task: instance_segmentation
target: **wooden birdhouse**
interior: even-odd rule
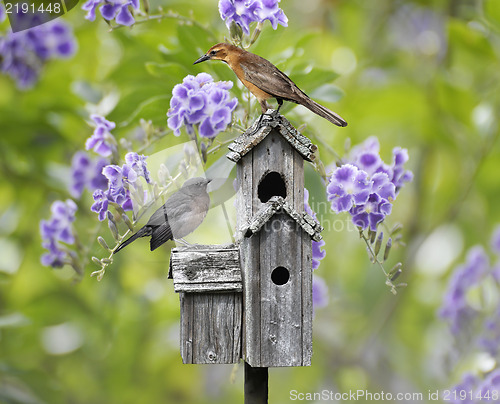
[[[179,292],[181,317],[180,328],[181,356],[184,364],[219,364],[237,363],[241,357],[242,292],[242,283],[238,248],[233,245],[219,246],[195,245],[187,248],[176,248],[171,251],[169,278],[173,278],[175,292]]]
[[[237,164],[237,218],[236,243],[224,246],[195,246],[172,249],[169,274],[174,282],[174,290],[180,294],[181,314],[181,353],[184,363],[235,363],[242,357],[252,369],[283,366],[307,366],[311,364],[312,348],[312,240],[320,241],[322,226],[304,211],[304,160],[313,161],[316,147],[284,118],[268,110],[271,116],[265,116],[231,144],[227,157]]]
[[[237,163],[238,198],[237,203],[237,227],[243,285],[243,320],[242,353],[245,360],[251,367],[306,366],[311,364],[312,348],[312,239],[320,240],[321,226],[310,216],[304,212],[304,160],[313,161],[316,148],[306,137],[302,135],[281,115],[269,121],[251,128],[232,143],[227,157]]]

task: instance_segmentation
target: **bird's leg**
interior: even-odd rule
[[[279,115],[279,111],[283,104],[283,99],[279,98],[277,98],[278,106],[277,110],[276,110],[271,113],[267,113],[268,107],[266,101],[267,100],[261,100],[260,103],[262,111],[262,113],[257,124],[257,129],[261,126],[264,116],[267,116],[271,118],[270,122],[271,121],[272,121],[278,117]]]
[[[182,238],[178,238],[180,239],[174,239],[179,242],[185,246],[188,247],[192,247],[193,245],[188,242],[184,239]]]
[[[277,98],[278,107],[275,113],[277,115],[279,115],[279,111],[280,109],[283,105],[283,99],[279,98]]]

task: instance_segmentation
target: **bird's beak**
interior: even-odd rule
[[[203,62],[207,60],[210,60],[210,56],[209,56],[205,54],[205,55],[202,56],[193,63],[193,65]]]

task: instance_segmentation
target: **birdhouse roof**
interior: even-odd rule
[[[254,123],[247,131],[237,138],[228,147],[230,151],[226,156],[232,161],[237,162],[271,133],[275,129],[306,161],[313,161],[315,157],[313,153],[317,150],[317,146],[312,143],[309,139],[297,131],[290,123],[290,122],[281,115],[277,115],[274,110],[268,110],[262,119],[256,120]]]
[[[322,238],[320,234],[323,228],[314,218],[305,212],[301,213],[297,212],[290,204],[285,201],[283,197],[275,196],[268,200],[263,207],[259,210],[243,233],[247,236],[257,233],[262,227],[266,223],[277,213],[284,212],[288,214],[305,232],[309,234],[314,241],[320,241]]]

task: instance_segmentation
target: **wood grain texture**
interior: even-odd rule
[[[224,364],[237,363],[241,356],[241,342],[242,294],[237,292],[223,293],[189,293],[181,292],[180,296],[181,310],[181,355],[184,364]]]
[[[171,270],[174,283],[174,290],[177,292],[197,292],[236,291],[240,292],[242,290],[239,254],[239,249],[233,245],[221,246],[202,246],[198,245],[191,248],[173,249],[171,254],[170,263]]]
[[[241,356],[242,298],[242,284],[239,253],[239,248],[231,244],[229,245],[215,246],[197,245],[173,249],[171,253],[170,266],[170,271],[174,281],[174,291],[179,292],[181,313],[180,336],[182,363],[199,364],[220,363],[237,363]]]
[[[259,117],[247,131],[233,141],[227,148],[231,151],[226,155],[232,162],[237,162],[253,149],[260,143],[273,131],[280,134],[280,136],[300,154],[301,158],[310,161],[314,161],[317,148],[310,140],[295,129],[282,115],[272,118],[267,115],[275,114],[274,110],[270,109],[260,122],[261,126],[257,128],[256,124],[260,119]]]

